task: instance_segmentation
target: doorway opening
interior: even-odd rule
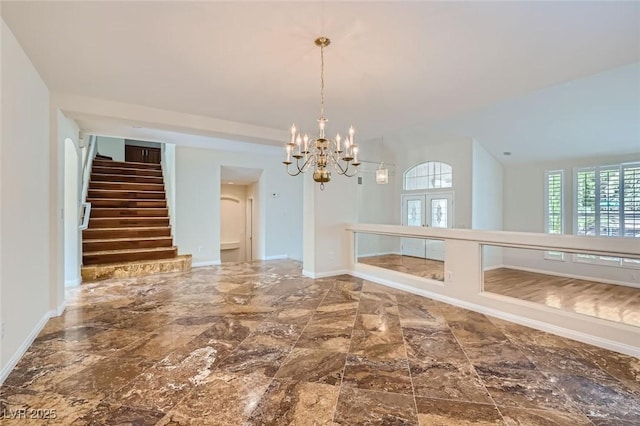
[[[260,178],[262,174],[262,169],[225,166],[221,166],[220,213],[220,254],[222,263],[251,261],[259,258],[260,223],[259,219],[260,191]]]

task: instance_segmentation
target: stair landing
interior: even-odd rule
[[[180,255],[174,258],[154,260],[138,261],[82,266],[81,273],[83,282],[101,280],[112,278],[120,278],[141,276],[158,273],[179,272],[187,272],[191,270],[192,255]]]

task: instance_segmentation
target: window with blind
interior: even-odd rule
[[[579,235],[627,237],[640,237],[640,163],[632,163],[575,169],[575,203],[574,234]],[[640,267],[640,260],[588,255],[575,255],[574,260],[581,262],[593,263],[606,265]]]
[[[552,234],[564,234],[563,220],[564,214],[563,191],[564,172],[560,170],[546,172],[545,177],[545,232]],[[544,258],[556,260],[564,260],[564,253],[556,251],[547,251]]]

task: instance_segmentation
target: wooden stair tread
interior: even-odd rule
[[[92,208],[168,208],[166,199],[141,199],[137,198],[129,199],[125,198],[121,199],[101,198],[87,198],[87,202],[92,203]]]
[[[113,196],[117,194],[119,199],[123,199],[138,200],[147,200],[151,199],[156,200],[162,200],[166,199],[165,191],[158,191],[122,188],[116,189],[93,188],[89,188],[89,195],[91,199],[100,198],[113,198]]]
[[[127,249],[109,250],[100,251],[84,252],[83,255],[88,256],[104,255],[115,254],[140,253],[144,252],[146,253],[150,253],[176,250],[177,248],[175,245],[170,247],[146,248]]]
[[[93,188],[95,189],[90,189],[91,191],[110,192],[131,192],[129,193],[141,192],[150,193],[165,194],[165,191],[151,191],[131,189],[113,189]]]
[[[93,172],[90,177],[90,182],[101,182],[124,183],[155,183],[157,184],[164,183],[163,177],[159,176],[130,175],[124,174],[111,174],[97,173]]]
[[[161,170],[161,165],[159,164],[151,163],[118,161],[97,159],[92,163],[97,166],[118,167],[136,168],[143,169],[157,169]]]
[[[95,164],[92,168],[92,173],[96,169],[100,170],[99,174],[100,173],[109,174],[113,174],[116,172],[128,175],[132,173],[142,172],[147,177],[146,173],[158,174],[162,175],[162,170],[155,168],[139,168],[127,166],[127,167],[109,165]]]
[[[165,230],[170,229],[170,226],[154,226],[152,227],[116,227],[108,228],[110,227],[96,228],[89,228],[85,230],[85,231],[90,229],[104,231],[114,231],[133,230],[137,231],[144,230]]]
[[[87,202],[100,201],[111,201],[120,202],[151,201],[165,201],[164,199],[160,200],[139,199],[121,198],[117,198],[97,197],[87,197]]]
[[[124,167],[113,167],[101,165],[96,165],[92,169],[92,173],[99,174],[103,174],[111,176],[114,175],[135,176],[158,177],[162,177],[162,170],[154,168],[146,168]]]
[[[167,215],[166,217],[160,216],[118,216],[116,217],[94,217],[96,218],[91,217],[90,220],[123,220],[123,219],[127,220],[131,219],[132,220],[149,220],[147,219],[155,220],[168,219]]]
[[[92,211],[97,210],[115,211],[116,210],[165,210],[168,208],[164,207],[95,207],[97,208],[92,208]]]
[[[130,186],[132,187],[138,185],[152,185],[160,187],[164,187],[164,183],[159,183],[137,182],[117,182],[105,180],[93,180],[89,182],[89,188],[91,188],[91,185],[96,185],[94,184],[103,185],[121,185]],[[96,189],[102,189],[100,188],[93,188]]]
[[[99,239],[95,239],[87,238],[83,239],[83,243],[93,243],[108,242],[143,241],[169,240],[173,238],[169,236],[163,236],[161,237],[146,237],[124,238],[119,238]],[[140,228],[132,228],[135,229],[142,229]],[[102,228],[103,230],[109,228]],[[117,229],[123,229],[121,228],[114,228]],[[153,229],[155,228],[150,228]]]
[[[83,244],[86,239],[100,239],[123,238],[142,238],[165,237],[171,237],[171,227],[167,225],[168,226],[155,226],[151,227],[147,226],[131,226],[109,227],[96,227],[83,230]]]

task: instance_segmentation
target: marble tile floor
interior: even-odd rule
[[[440,281],[444,281],[444,262],[436,260],[393,254],[362,257],[358,258],[358,262],[413,275]]]
[[[551,275],[505,268],[499,268],[485,272],[484,283],[485,291],[542,304],[547,306],[640,327],[640,288]],[[444,281],[444,262],[399,255],[382,255],[357,259],[359,262],[416,276]]]
[[[69,293],[69,304],[63,316],[51,319],[0,389],[1,425],[53,424],[72,425],[533,425],[640,425],[640,360],[489,317],[345,275],[317,280],[302,278],[300,263],[283,260],[198,268],[188,272],[87,283]],[[12,413],[21,410],[55,410],[55,420],[11,420]]]

